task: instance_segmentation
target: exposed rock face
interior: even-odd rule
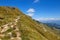
[[[40,24],[35,21],[30,17],[24,14],[16,8],[12,7],[0,7],[0,20],[1,18],[0,23],[0,40],[60,40],[60,36],[59,36],[52,31],[49,27],[41,23]]]

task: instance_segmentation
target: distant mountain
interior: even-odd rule
[[[45,24],[51,27],[51,28],[56,27],[54,28],[60,29],[60,25],[55,23],[43,23]]]
[[[33,20],[32,18],[27,15],[24,14],[16,8],[14,7],[0,7],[0,40],[60,40],[60,36],[54,32],[57,32],[55,31],[54,31],[46,25],[37,21]]]
[[[44,21],[45,20],[41,21],[43,23],[48,25],[49,26],[50,26],[60,29],[60,20],[48,20]]]

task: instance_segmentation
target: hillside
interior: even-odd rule
[[[60,36],[59,36],[48,27],[48,26],[41,23],[40,24],[35,21],[30,17],[24,14],[16,8],[14,7],[0,7],[0,40],[60,40]]]

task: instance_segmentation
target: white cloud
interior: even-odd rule
[[[35,11],[35,9],[31,8],[30,8],[26,11],[29,13],[34,13]]]
[[[26,15],[32,16],[35,14],[33,13],[29,13]]]
[[[35,12],[35,9],[31,8],[30,7],[27,11],[28,14],[26,15],[33,16]]]
[[[39,2],[39,0],[34,0],[34,4],[35,3]]]

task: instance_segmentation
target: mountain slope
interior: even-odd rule
[[[0,7],[0,39],[5,40],[60,40],[60,36],[59,36],[52,31],[49,27],[41,23],[40,24],[33,20],[32,19],[32,18],[24,14],[16,8],[12,7]]]

